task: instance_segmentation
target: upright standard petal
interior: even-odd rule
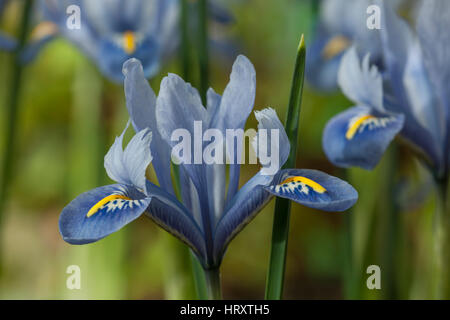
[[[378,110],[379,111],[383,111],[383,95],[382,78],[376,66],[370,66],[369,55],[365,56],[361,64],[355,47],[351,47],[343,57],[338,73],[338,82],[344,94],[357,104],[369,106]]]
[[[436,94],[439,99],[440,106],[445,114],[445,132],[443,137],[441,166],[437,170],[438,176],[444,176],[449,174],[450,169],[450,91],[448,88],[450,81],[450,68],[449,64],[450,54],[450,36],[448,31],[450,27],[450,22],[448,18],[450,11],[450,5],[449,1],[436,0],[431,3],[424,1],[420,10],[417,29],[422,47],[425,66]]]
[[[122,149],[123,137],[128,127],[128,124],[121,136],[117,137],[114,143],[108,152],[105,157],[104,165],[109,177],[115,181],[122,184],[132,185],[145,193],[146,188],[145,177],[146,169],[152,160],[152,156],[150,152],[150,145],[152,138],[152,134],[149,129],[140,130],[130,141],[125,150]]]
[[[294,201],[308,207],[325,211],[345,211],[354,205],[358,198],[358,193],[353,187],[346,182],[340,179],[316,170],[300,169],[288,169],[280,171],[269,186],[263,188],[274,195]]]
[[[400,114],[381,114],[370,108],[362,106],[358,106],[349,109],[341,113],[330,120],[325,127],[322,139],[323,148],[328,158],[334,165],[346,168],[346,167],[357,166],[369,170],[375,167],[381,158],[390,142],[403,127],[404,120],[404,116]]]
[[[170,165],[170,155],[171,151],[168,144],[162,138],[157,128],[156,115],[156,95],[145,78],[142,66],[139,60],[133,58],[126,61],[123,66],[123,73],[125,77],[124,86],[127,108],[135,131],[138,132],[146,128],[152,129],[153,137],[150,147],[153,153],[157,155],[153,161],[153,166],[155,170],[160,186],[169,193],[173,193],[173,189],[171,177]]]
[[[244,55],[239,55],[236,59],[233,65],[229,83],[225,89],[216,113],[212,117],[210,127],[221,130],[225,134],[225,130],[239,129],[243,129],[248,118],[253,108],[255,99],[256,87],[256,73],[252,63]],[[226,141],[228,145],[235,146],[234,150],[227,150],[228,156],[231,162],[229,174],[229,184],[227,198],[231,199],[237,191],[239,182],[240,168],[237,164],[240,160],[242,155],[242,146],[237,145],[234,141]],[[234,140],[234,137],[230,138]]]
[[[208,128],[203,127],[207,119],[207,111],[203,106],[198,91],[178,76],[174,74],[170,74],[162,80],[159,94],[157,99],[156,112],[157,126],[163,140],[172,148],[179,144],[179,141],[172,141],[172,135],[176,132],[181,131],[189,135],[189,140],[195,143],[195,139],[201,138],[196,142],[201,144],[199,149],[198,144],[193,146],[189,143],[189,147],[193,149],[197,146],[198,152],[197,156],[202,156],[202,143],[203,131]],[[198,164],[194,156],[189,159],[185,159],[187,163],[182,163],[198,190],[206,184],[202,164]]]
[[[64,240],[71,244],[85,244],[97,241],[116,231],[137,218],[146,210],[151,200],[135,188],[130,186],[117,184],[100,187],[84,193],[79,196],[67,205],[63,210],[60,216],[59,223],[60,232]]]

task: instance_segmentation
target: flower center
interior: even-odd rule
[[[123,35],[123,46],[126,53],[129,54],[129,55],[134,53],[136,49],[136,38],[134,32],[130,31],[126,31]]]

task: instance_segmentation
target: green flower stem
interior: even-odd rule
[[[208,0],[199,0],[198,6],[199,20],[199,56],[200,78],[200,94],[202,98],[204,105],[206,105],[206,96],[209,85],[209,59],[208,36]]]
[[[14,172],[14,159],[16,150],[16,133],[17,119],[22,80],[23,66],[20,60],[20,54],[25,46],[29,30],[29,25],[33,4],[33,0],[26,0],[23,4],[23,8],[20,28],[18,38],[18,45],[13,55],[12,70],[8,101],[7,104],[7,120],[4,124],[5,130],[4,135],[5,139],[4,158],[3,157],[2,172],[0,186],[0,235],[1,237],[2,222],[12,176]],[[1,252],[0,254],[0,269],[1,267]]]
[[[191,63],[190,47],[189,32],[188,0],[181,0],[180,28],[181,40],[181,51],[180,58],[182,62],[182,67],[183,79],[188,82],[192,82],[191,76],[192,72]]]
[[[353,300],[359,297],[358,290],[357,271],[356,262],[354,251],[354,237],[353,230],[354,220],[353,211],[349,210],[343,217],[344,221],[344,257],[343,272],[344,298]]]
[[[265,298],[273,300],[282,298],[288,240],[291,202],[288,199],[276,198],[275,211],[273,226],[270,257],[267,277]],[[300,115],[303,88],[306,51],[303,34],[302,35],[298,49],[292,84],[288,110],[285,125],[291,148],[289,157],[284,167],[289,168],[295,167],[296,160],[298,131]]]
[[[197,297],[197,299],[202,300],[207,300],[208,298],[208,292],[206,280],[205,275],[205,273],[200,263],[194,254],[190,250],[190,256],[193,273],[195,289]]]
[[[190,49],[189,27],[188,0],[182,0],[181,3],[180,28],[181,32],[181,48],[180,59],[182,63],[181,68],[182,66],[183,79],[188,82],[192,82],[192,67]],[[206,285],[206,281],[203,269],[196,257],[189,248],[185,248],[186,251],[189,251],[187,255],[183,255],[187,260],[186,265],[190,265],[193,278],[193,286],[195,290],[195,296],[200,300],[205,300],[208,298]],[[181,194],[179,166],[173,164],[174,171],[175,185],[178,197],[181,199]]]
[[[389,299],[398,299],[399,292],[397,284],[398,280],[397,268],[398,264],[396,261],[398,254],[400,235],[400,214],[398,204],[396,188],[397,182],[396,176],[398,171],[398,152],[397,147],[394,143],[390,148],[388,155],[386,191],[386,222],[385,226],[387,239],[384,252],[384,267],[383,267],[385,283],[385,294],[384,298]]]
[[[449,270],[450,266],[450,207],[447,200],[448,184],[448,179],[436,180],[437,188],[437,194],[436,211],[434,219],[434,241],[435,249],[433,289],[434,293],[434,299],[446,299],[450,298]]]
[[[217,269],[211,269],[205,270],[206,282],[207,286],[208,298],[210,300],[221,300],[222,298],[221,283],[220,276],[220,272],[219,268],[215,268]]]

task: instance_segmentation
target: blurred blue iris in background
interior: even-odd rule
[[[60,34],[78,47],[97,64],[104,75],[113,80],[119,82],[123,81],[122,66],[127,59],[135,57],[142,61],[146,78],[154,76],[158,71],[163,60],[168,59],[175,49],[178,42],[178,0],[151,0],[147,1],[137,0],[101,0],[97,1],[69,0],[60,1],[52,0],[41,0],[45,19],[55,24]],[[70,5],[77,5],[80,9],[80,28],[68,28],[67,23],[70,14],[77,14],[73,12],[67,12]],[[35,46],[39,48],[39,43]]]
[[[447,65],[450,51],[450,39],[446,31],[450,28],[448,17],[450,13],[450,3],[443,1],[436,1],[422,6],[418,17],[417,28],[418,37],[414,35],[407,23],[396,15],[390,6],[383,6],[383,24],[379,34],[383,45],[383,57],[385,69],[381,74],[376,66],[370,66],[368,52],[362,64],[354,48],[346,53],[340,66],[338,80],[340,86],[345,95],[358,105],[336,116],[328,123],[323,136],[323,144],[326,155],[335,165],[343,167],[358,166],[369,170],[377,164],[391,140],[399,132],[431,169],[438,179],[448,178],[449,157],[449,100],[447,84],[450,79],[450,70]]]
[[[333,91],[338,89],[337,76],[340,63],[344,54],[351,46],[355,47],[360,57],[364,56],[366,53],[370,53],[370,63],[376,65],[380,68],[383,68],[381,42],[378,32],[367,27],[367,20],[369,16],[367,11],[370,6],[378,2],[375,0],[324,0],[320,2],[320,14],[314,28],[314,37],[312,41],[309,45],[307,54],[308,58],[306,68],[306,76],[308,83],[316,89],[324,91]],[[399,6],[400,0],[388,1],[388,5],[394,8]]]
[[[12,37],[8,35],[1,31],[0,32],[0,49],[3,50],[7,51],[11,51],[15,49],[17,45],[17,41]],[[0,20],[1,18],[4,10],[8,2],[8,0],[0,0]]]
[[[137,133],[131,140],[124,152],[122,145],[124,133],[116,140],[105,158],[105,167],[109,177],[119,183],[88,191],[76,198],[64,209],[60,217],[60,232],[67,243],[82,244],[96,241],[119,229],[144,213],[162,227],[190,246],[206,269],[215,269],[219,267],[227,246],[233,238],[262,208],[274,196],[284,197],[309,207],[327,211],[345,211],[357,201],[357,192],[346,182],[316,170],[279,169],[287,160],[290,150],[290,144],[285,131],[274,110],[270,108],[254,112],[259,124],[257,134],[253,144],[255,148],[273,147],[278,148],[279,161],[275,171],[271,171],[268,164],[262,164],[262,169],[239,189],[240,166],[237,161],[242,153],[241,148],[235,146],[232,153],[227,147],[222,163],[202,164],[179,163],[182,203],[175,198],[171,180],[171,151],[178,142],[173,140],[172,133],[179,129],[187,130],[192,136],[196,135],[195,121],[200,122],[203,130],[214,129],[224,135],[227,129],[243,129],[253,108],[256,88],[256,77],[254,67],[246,57],[240,55],[234,63],[229,83],[221,97],[212,90],[208,90],[207,109],[203,106],[198,91],[175,74],[170,74],[163,79],[158,98],[146,81],[141,62],[131,58],[124,66],[126,100],[131,122]],[[145,173],[147,167],[152,160],[160,187],[146,180]],[[228,175],[228,191],[225,190],[227,169],[225,157],[232,159]],[[265,132],[267,140],[261,138],[261,130]],[[260,141],[267,141],[263,146]]]

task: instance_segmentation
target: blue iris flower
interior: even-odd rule
[[[370,52],[371,63],[376,64],[379,68],[383,67],[381,56],[382,55],[381,44],[378,33],[367,28],[367,20],[369,16],[366,9],[371,5],[375,4],[377,0],[322,0],[320,6],[320,11],[318,20],[315,26],[313,42],[308,46],[308,59],[306,67],[306,76],[309,84],[315,88],[324,91],[333,91],[338,89],[337,78],[338,69],[342,58],[344,54],[351,46],[355,47],[360,57],[365,53]],[[400,1],[389,1],[389,6],[396,7]]]
[[[160,67],[161,61],[169,57],[174,50],[177,43],[178,29],[178,9],[177,0],[98,0],[94,1],[86,0],[42,0],[41,3],[45,19],[53,23],[57,26],[59,33],[82,50],[85,54],[97,64],[104,75],[113,80],[119,82],[123,81],[122,66],[127,59],[134,57],[140,59],[143,63],[146,77],[150,77],[156,74]],[[80,9],[81,24],[79,29],[68,28],[67,23],[71,12],[67,13],[69,5],[77,5]],[[45,42],[51,39],[51,35],[37,42],[29,48],[27,55],[23,60],[28,60],[36,54]]]
[[[117,82],[123,82],[122,66],[125,61],[132,57],[139,59],[143,64],[146,77],[151,78],[158,72],[163,62],[169,59],[174,53],[179,41],[179,24],[180,0],[40,0],[43,21],[37,25],[34,33],[38,35],[27,47],[21,56],[22,62],[27,63],[34,59],[44,46],[60,34],[82,50],[90,59],[96,63],[103,74],[110,79]],[[225,24],[231,22],[233,18],[223,6],[215,1],[211,1],[209,6],[211,19],[221,24]],[[79,6],[81,20],[80,29],[68,28],[68,21],[75,12],[67,9],[72,5]],[[224,45],[217,41],[213,43],[213,47]]]
[[[280,169],[287,159],[290,151],[290,144],[284,129],[274,110],[270,108],[254,112],[258,123],[258,131],[252,145],[257,149],[272,146],[271,152],[278,151],[278,166],[271,168],[265,159],[259,159],[263,164],[259,172],[239,188],[240,165],[232,161],[227,165],[224,159],[241,159],[242,148],[224,148],[223,162],[217,161],[210,164],[181,162],[179,167],[182,202],[176,199],[171,180],[171,156],[177,142],[172,140],[172,134],[181,129],[193,136],[205,133],[208,128],[225,135],[227,130],[242,130],[253,108],[256,88],[255,71],[250,61],[245,56],[239,56],[234,63],[229,83],[222,96],[209,89],[207,97],[207,109],[203,106],[198,91],[175,74],[170,74],[162,80],[159,95],[155,95],[145,78],[142,65],[137,59],[130,59],[124,65],[126,101],[132,124],[136,133],[124,151],[122,147],[124,133],[115,141],[105,158],[105,167],[109,177],[118,183],[91,190],[82,194],[65,207],[60,217],[60,231],[65,241],[74,244],[83,244],[96,241],[119,229],[143,214],[188,245],[195,253],[205,268],[218,267],[230,241],[263,207],[274,196],[290,199],[306,206],[326,211],[345,211],[357,201],[357,191],[346,182],[316,170],[296,169]],[[158,187],[146,179],[145,172],[151,161],[159,182]],[[210,145],[200,144],[200,150],[204,151]],[[228,166],[228,191],[226,186]],[[259,139],[262,134],[268,139]]]
[[[358,166],[370,170],[377,164],[391,140],[399,133],[413,148],[431,169],[438,179],[448,177],[449,168],[450,112],[450,98],[447,86],[450,79],[450,69],[448,63],[450,48],[450,38],[447,31],[450,27],[450,2],[437,0],[424,3],[420,10],[417,23],[417,37],[412,31],[407,23],[396,15],[392,8],[384,5],[383,10],[382,27],[379,34],[383,45],[383,57],[385,69],[381,74],[376,66],[371,66],[367,54],[361,63],[354,47],[343,56],[339,72],[338,81],[343,93],[358,105],[332,118],[326,126],[323,137],[323,145],[326,155],[335,165],[343,167]]]
[[[6,51],[14,51],[17,46],[17,41],[12,37],[0,31],[0,49]],[[1,17],[3,12],[7,4],[8,0],[0,0],[0,19]]]

